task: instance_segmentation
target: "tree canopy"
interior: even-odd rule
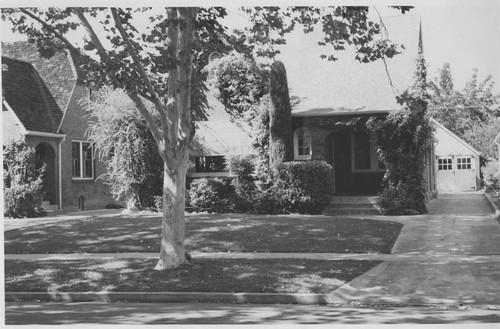
[[[478,70],[474,69],[471,77],[464,89],[460,91],[455,88],[452,75],[450,64],[446,63],[438,72],[437,76],[429,83],[429,89],[431,93],[431,97],[429,107],[429,114],[457,135],[463,138],[470,129],[475,126],[488,124],[495,118],[500,116],[500,95],[494,95],[492,89],[495,83],[490,74],[481,81],[478,76]]]

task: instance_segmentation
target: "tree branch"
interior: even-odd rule
[[[144,104],[136,92],[127,91],[128,96],[134,103],[141,114],[145,119],[151,131],[154,138],[157,143],[160,154],[165,161],[165,142],[162,131],[156,124],[153,117],[149,112]]]
[[[165,141],[162,137],[162,133],[160,129],[156,124],[153,117],[149,112],[135,91],[127,90],[126,91],[130,98],[136,105],[138,109],[141,114],[145,119],[156,141],[160,147]],[[72,8],[72,10],[78,17],[87,31],[103,62],[108,63],[111,61],[107,52],[90,24],[84,15],[82,8]],[[106,72],[108,76],[118,85],[120,84],[117,79],[114,75],[109,72]]]
[[[19,10],[39,23],[45,28],[52,33],[59,39],[72,51],[79,54],[80,55],[87,58],[91,58],[89,56],[81,52],[79,48],[77,48],[67,39],[58,31],[51,25],[47,23],[26,9],[24,8],[20,8]]]
[[[162,122],[167,118],[164,118],[165,115],[164,106],[161,101],[150,80],[148,75],[145,70],[140,60],[136,50],[133,46],[130,39],[122,25],[121,20],[118,13],[116,8],[111,8],[112,15],[115,22],[115,26],[121,34],[122,38],[126,45],[129,54],[131,55],[135,65],[145,85],[149,92],[158,111],[162,117]]]

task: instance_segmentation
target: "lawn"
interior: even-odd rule
[[[403,225],[396,222],[366,219],[311,216],[205,215],[198,214],[186,217],[186,247],[187,251],[212,252],[268,252],[367,253],[390,253]],[[158,252],[161,230],[159,217],[124,215],[116,218],[100,218],[81,220],[73,220],[27,227],[6,231],[4,236],[6,254],[27,253],[98,253],[131,252]]]
[[[45,292],[49,291],[68,292],[95,292],[100,291],[121,292],[204,292],[289,293],[306,293],[327,294],[379,264],[379,261],[360,261],[348,260],[336,261],[289,259],[246,260],[242,259],[194,259],[192,264],[184,265],[176,269],[164,271],[154,271],[156,259],[117,259],[109,260],[33,261],[5,260],[5,292]]]

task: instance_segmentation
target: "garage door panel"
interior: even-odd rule
[[[437,157],[436,180],[436,188],[438,192],[459,192],[474,191],[476,188],[476,172],[474,166],[474,158],[469,156],[464,156],[460,157]]]

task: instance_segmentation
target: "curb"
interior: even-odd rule
[[[488,193],[484,193],[485,196],[488,201],[493,209],[494,209],[495,215],[496,218],[500,218],[500,210],[498,206],[495,203],[492,198]]]
[[[335,302],[331,296],[326,294],[291,294],[269,293],[213,293],[191,292],[184,293],[178,292],[152,292],[148,293],[144,292],[5,292],[5,302],[17,302],[35,300],[45,302],[63,302],[67,303],[80,302],[125,302],[148,303],[156,302],[167,303],[190,303],[194,302],[215,303],[235,303],[258,304],[290,304],[313,305],[322,305],[331,304]]]
[[[460,308],[471,304],[476,308],[495,310],[500,310],[500,305],[494,304],[477,304],[446,299],[432,302],[426,302],[395,300],[391,301],[383,300],[365,302],[355,298],[350,300],[334,295],[335,291],[330,294],[293,294],[271,293],[215,293],[193,292],[108,292],[5,292],[5,302],[55,302],[70,303],[93,302],[110,303],[117,302],[140,303],[210,303],[233,304],[284,304],[307,305],[327,305],[355,307],[420,307]],[[346,290],[358,290],[350,286]]]

